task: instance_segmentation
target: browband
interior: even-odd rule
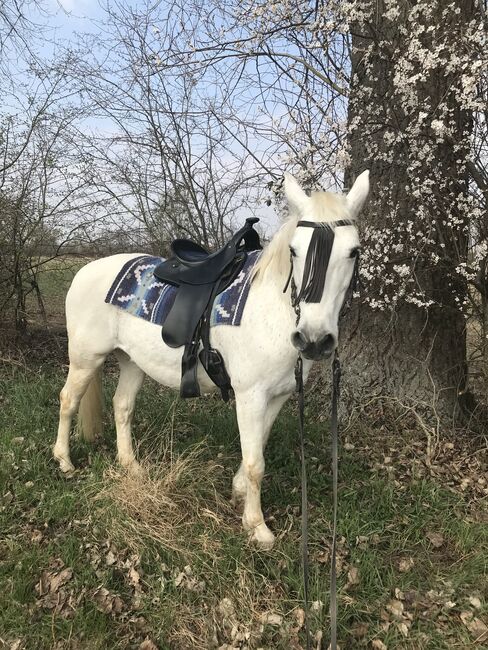
[[[318,227],[329,228],[352,225],[356,225],[354,221],[349,219],[340,220],[331,222],[316,222],[308,221],[304,220],[298,221],[297,226],[310,227],[314,228]]]

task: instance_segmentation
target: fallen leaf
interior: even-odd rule
[[[132,584],[135,586],[139,585],[140,579],[140,575],[137,570],[132,567],[129,572],[129,578]]]
[[[359,575],[358,568],[356,567],[350,567],[347,577],[348,581],[347,584],[348,588],[350,586],[358,585],[360,581],[359,579]]]
[[[174,585],[177,587],[181,585],[186,576],[187,575],[183,572],[181,572],[175,577],[174,581]]]
[[[488,626],[480,619],[473,616],[472,612],[465,612],[460,613],[460,617],[463,623],[468,629],[478,643],[484,641],[488,639]]]
[[[70,568],[66,568],[59,572],[47,571],[42,572],[38,583],[36,586],[36,590],[41,598],[50,593],[55,594],[59,589],[63,585],[71,579],[73,575],[73,570]]]
[[[369,626],[365,623],[355,622],[352,627],[351,630],[352,635],[356,638],[361,638],[367,635]]]
[[[294,616],[297,622],[299,629],[304,626],[305,620],[305,611],[301,608],[297,608],[294,612]]]
[[[316,645],[315,646],[315,650],[321,650],[322,646],[323,634],[322,630],[318,629],[313,638]],[[339,645],[338,647],[337,645],[338,650],[341,650]]]
[[[283,621],[283,617],[281,615],[274,613],[263,613],[261,616],[261,621],[265,624],[267,624],[275,626],[279,626],[281,625]]]
[[[71,579],[73,575],[73,571],[71,568],[67,568],[52,576],[50,583],[50,592],[56,592],[63,585]]]
[[[404,608],[403,604],[400,600],[392,599],[387,603],[386,607],[387,611],[388,611],[396,617],[399,618],[402,616]]]
[[[114,554],[110,549],[106,555],[105,560],[105,561],[108,566],[112,566],[116,562],[116,558]]]
[[[372,642],[372,648],[375,650],[388,650],[387,646],[380,640],[378,639],[374,639]]]
[[[479,598],[475,596],[471,596],[469,599],[470,604],[477,609],[480,609],[481,607],[481,602]]]
[[[411,557],[407,557],[409,558],[404,558],[399,561],[399,570],[400,572],[405,573],[409,571],[414,565],[414,559]]]
[[[228,598],[223,598],[220,602],[218,608],[222,616],[224,616],[228,617],[234,615],[235,611],[234,605],[233,605],[232,601]]]
[[[158,650],[158,648],[154,642],[151,639],[147,638],[139,645],[138,650]]]
[[[105,587],[98,587],[93,594],[93,599],[95,602],[97,608],[104,613],[107,614],[113,613],[118,614],[122,612],[124,608],[124,603],[120,597],[114,594],[111,594]]]
[[[434,547],[436,548],[440,548],[444,543],[444,538],[442,534],[440,533],[432,532],[428,532],[427,531],[426,536]]]
[[[407,625],[403,622],[396,623],[399,630],[404,637],[408,637],[409,631],[409,629]]]

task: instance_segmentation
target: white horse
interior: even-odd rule
[[[304,380],[308,374],[314,360],[330,357],[337,345],[339,313],[352,277],[359,241],[355,224],[337,227],[320,302],[301,302],[299,324],[291,303],[290,287],[283,293],[290,269],[290,251],[293,257],[293,279],[299,293],[313,228],[297,226],[299,219],[321,223],[356,218],[369,192],[368,170],[357,178],[347,196],[318,192],[308,196],[290,174],[285,175],[284,188],[290,209],[288,218],[264,250],[255,268],[253,280],[240,326],[216,326],[211,329],[211,345],[221,352],[234,389],[242,455],[242,462],[233,479],[233,500],[244,501],[242,521],[252,540],[267,548],[272,547],[274,536],[265,523],[261,507],[261,483],[265,469],[264,450],[272,425],[282,406],[295,390],[294,370],[299,350],[303,359]],[[105,297],[122,264],[138,254],[118,254],[89,263],[76,274],[66,298],[66,311],[70,362],[67,380],[60,394],[60,419],[54,455],[64,473],[74,469],[70,459],[69,437],[72,418],[79,406],[87,439],[101,432],[101,412],[96,405],[101,403],[99,371],[108,354],[115,351],[120,367],[120,378],[113,400],[116,428],[118,461],[126,468],[137,471],[138,467],[131,441],[131,424],[136,396],[146,374],[165,386],[178,389],[183,348],[174,349],[163,344],[160,327],[104,302]],[[217,389],[200,366],[197,378],[203,393]]]

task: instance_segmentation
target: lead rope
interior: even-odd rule
[[[301,463],[301,541],[302,563],[305,621],[306,650],[310,650],[309,609],[308,579],[309,575],[308,550],[308,522],[307,477],[304,443],[304,401],[303,378],[303,363],[301,355],[299,354],[295,368],[295,377],[298,396],[299,416],[300,449]]]
[[[337,590],[336,557],[337,519],[338,503],[338,402],[340,395],[340,387],[341,369],[339,357],[336,349],[332,367],[332,396],[331,419],[331,447],[332,469],[333,497],[332,547],[331,552],[330,585],[330,623],[331,639],[330,646],[331,650],[337,650]]]
[[[330,629],[331,635],[330,650],[337,650],[337,589],[336,556],[337,519],[338,503],[338,424],[337,420],[340,389],[341,368],[338,353],[336,349],[332,367],[332,380],[331,431],[331,455],[333,494],[333,513],[330,579]],[[309,625],[309,594],[308,527],[307,476],[304,443],[304,397],[303,374],[303,360],[299,353],[295,367],[295,374],[296,386],[298,397],[301,468],[301,544],[305,620],[306,650],[311,650],[311,641]],[[285,293],[289,285],[291,285],[291,300],[296,316],[296,326],[300,319],[300,305],[297,299],[297,290],[293,276],[293,258],[290,254],[290,263],[291,269],[283,293]]]
[[[308,550],[308,510],[307,487],[307,475],[304,442],[304,398],[303,375],[303,360],[299,353],[295,367],[295,378],[298,397],[300,448],[301,466],[301,546],[304,601],[306,646],[306,650],[311,650],[309,622],[309,598],[308,579],[309,573]],[[293,275],[293,259],[290,254],[290,264],[291,270],[285,286],[284,293],[291,282],[291,300],[296,316],[296,325],[298,325],[300,318],[300,305],[297,299],[297,290]]]
[[[337,584],[336,561],[337,516],[338,506],[338,402],[340,394],[340,386],[341,368],[337,350],[332,365],[332,396],[331,419],[331,455],[333,494],[332,536],[330,578],[330,631],[331,637],[330,650],[337,650]],[[309,592],[308,527],[307,478],[304,444],[304,401],[303,378],[303,361],[299,355],[295,368],[295,375],[298,397],[301,468],[301,540],[305,622],[306,650],[311,650],[311,642],[309,624]]]

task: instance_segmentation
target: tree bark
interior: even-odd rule
[[[443,0],[380,2],[368,0],[361,4],[362,17],[352,22],[352,83],[348,114],[351,163],[345,178],[346,188],[366,168],[370,169],[371,192],[367,205],[360,216],[365,262],[360,303],[346,324],[343,346],[346,394],[358,401],[377,393],[395,398],[433,420],[459,419],[467,393],[466,336],[465,318],[462,310],[467,296],[467,284],[460,270],[467,259],[467,206],[468,174],[465,166],[472,117],[460,100],[461,68],[454,57],[466,57],[465,27],[473,16],[474,4],[469,0],[456,0],[455,5],[460,11],[446,14]]]

